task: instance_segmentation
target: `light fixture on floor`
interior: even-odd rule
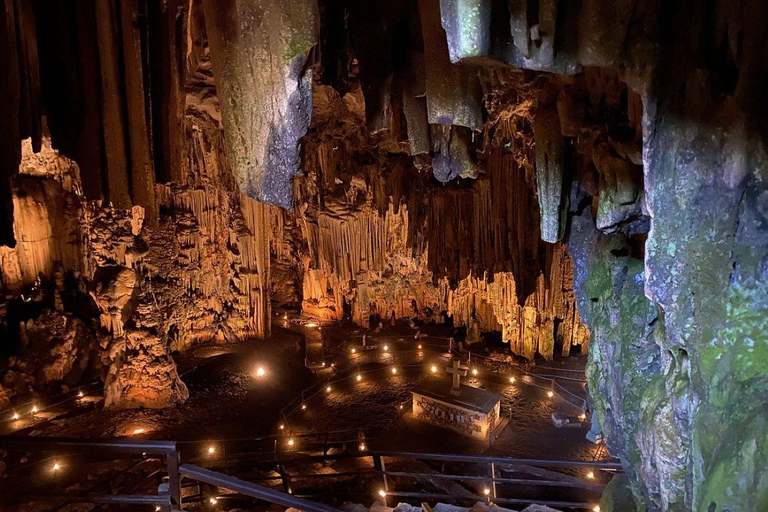
[[[260,378],[265,376],[266,374],[266,372],[264,368],[260,366],[259,366],[256,371],[256,376]]]
[[[594,479],[595,477],[594,473],[593,471],[589,471],[586,476],[587,476],[588,479]]]
[[[554,394],[553,391],[549,391],[548,390],[547,395],[549,398],[553,398]]]
[[[389,349],[388,345],[384,345],[383,348],[384,351],[388,351]]]
[[[356,379],[358,382],[362,380],[362,376],[361,374],[357,374]]]
[[[397,374],[397,368],[393,367],[391,370],[392,375]]]
[[[509,382],[511,383],[515,383],[515,379],[516,380],[514,376],[510,376],[512,377],[509,377]]]
[[[207,449],[208,454],[211,455],[215,454],[216,450],[217,449],[213,446],[209,446]]]
[[[472,368],[472,374],[473,376],[477,376],[478,375],[478,371],[475,367],[473,370]]]
[[[430,369],[430,370],[432,373],[436,373],[437,372],[437,368],[436,365],[432,365]]]

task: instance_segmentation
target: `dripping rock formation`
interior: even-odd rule
[[[768,510],[768,186],[766,67],[768,12],[759,0],[573,2],[554,0],[320,0],[215,2],[211,0],[41,2],[34,0],[0,0],[0,168],[0,271],[3,350],[0,407],[29,394],[98,377],[105,381],[106,403],[113,407],[170,407],[189,396],[172,356],[195,344],[269,337],[272,308],[293,308],[321,320],[350,320],[365,328],[398,319],[453,323],[477,343],[480,331],[497,331],[510,352],[529,359],[589,353],[589,391],[609,449],[625,466],[627,478],[615,479],[604,496],[601,510],[700,511]]]

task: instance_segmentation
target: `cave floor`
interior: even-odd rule
[[[587,424],[566,428],[555,428],[550,417],[554,411],[574,418],[580,411],[557,396],[551,398],[523,372],[532,365],[474,358],[471,367],[479,372],[464,379],[465,384],[494,391],[502,395],[502,416],[511,416],[509,424],[492,446],[418,421],[410,415],[412,389],[423,379],[442,378],[448,387],[449,379],[431,374],[432,364],[443,374],[448,360],[448,337],[463,340],[450,326],[423,325],[418,332],[429,337],[416,339],[414,328],[402,323],[376,333],[348,325],[311,326],[307,321],[275,319],[272,340],[232,344],[206,344],[177,356],[178,368],[191,394],[186,404],[167,410],[104,410],[99,407],[81,408],[16,433],[31,435],[86,438],[127,437],[180,440],[183,460],[204,460],[206,446],[215,446],[226,440],[273,436],[263,442],[280,450],[302,450],[302,433],[350,430],[339,434],[357,445],[358,430],[363,432],[368,449],[510,456],[524,458],[595,461],[607,458],[596,446],[585,439]],[[582,375],[585,357],[573,357],[555,361],[542,361],[535,371],[568,376]],[[576,395],[585,395],[581,383],[564,383]],[[364,332],[373,348],[362,349],[360,339]],[[304,400],[298,399],[303,389],[314,386]],[[285,443],[289,437],[298,439],[292,448]],[[256,376],[257,367],[265,368],[265,376]],[[597,481],[607,482],[609,475],[597,475]],[[585,478],[572,470],[570,477]],[[509,383],[509,376],[515,376],[515,383]]]

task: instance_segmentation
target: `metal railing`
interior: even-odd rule
[[[542,500],[518,497],[500,496],[497,486],[509,485],[580,488],[598,493],[605,485],[598,483],[580,481],[577,477],[549,472],[549,478],[512,478],[503,476],[502,471],[524,472],[530,467],[544,472],[550,468],[599,470],[613,472],[622,471],[621,464],[613,462],[575,461],[528,459],[505,457],[386,451],[350,452],[316,455],[295,454],[288,459],[268,458],[256,462],[250,466],[278,467],[279,476],[256,477],[251,480],[281,480],[285,493],[223,473],[192,464],[179,464],[178,442],[123,440],[103,441],[18,437],[0,437],[0,449],[37,454],[52,453],[61,454],[67,453],[86,454],[102,457],[106,454],[125,455],[159,455],[166,459],[167,491],[154,494],[120,494],[42,495],[38,493],[28,497],[20,496],[16,500],[76,503],[154,505],[170,511],[180,511],[182,501],[181,490],[182,478],[223,488],[238,494],[309,512],[332,512],[337,509],[292,493],[292,482],[301,479],[352,477],[373,477],[379,482],[382,501],[386,504],[388,496],[423,500],[486,501],[501,504],[524,504],[528,503],[584,509],[592,508],[595,503],[561,500]],[[456,494],[431,493],[395,488],[393,479],[403,477],[409,480],[444,480],[463,483],[468,486],[484,485],[487,490],[484,496],[468,491]],[[370,458],[372,469],[366,468],[343,472],[291,473],[286,466],[322,461],[327,463],[336,460]],[[442,464],[440,473],[426,471],[422,469],[414,471],[395,471],[386,469],[386,460],[399,460],[414,461],[406,465],[413,468],[416,461],[434,461]],[[487,468],[486,475],[445,473],[446,463],[468,464]]]

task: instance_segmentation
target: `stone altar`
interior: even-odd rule
[[[499,423],[501,396],[492,392],[467,386],[460,383],[461,376],[466,375],[466,370],[459,366],[455,360],[453,366],[445,370],[453,375],[453,386],[449,386],[445,380],[439,379],[428,379],[412,392],[413,400],[412,408],[414,417],[440,427],[451,429],[461,434],[483,440],[488,440],[490,434]]]

